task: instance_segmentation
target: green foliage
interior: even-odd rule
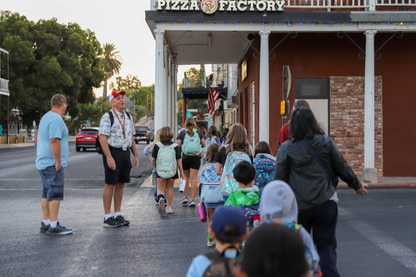
[[[130,91],[129,96],[130,99],[136,103],[136,119],[137,119],[141,118],[147,114],[151,116],[155,115],[154,114],[154,94],[155,88],[154,84],[152,84],[154,85],[141,87],[138,89]]]
[[[31,125],[34,120],[38,123],[42,115],[50,109],[50,100],[53,95],[59,93],[65,95],[69,104],[67,111],[72,118],[76,118],[80,112],[80,103],[91,103],[95,100],[93,92],[93,87],[99,87],[101,83],[106,77],[100,57],[102,49],[94,33],[89,30],[82,30],[78,24],[72,22],[67,25],[58,23],[56,18],[48,20],[30,21],[24,16],[8,11],[0,11],[0,47],[9,51],[9,71],[10,108],[18,107],[23,113],[23,125]],[[3,115],[7,114],[7,106],[2,103],[0,114]],[[0,122],[4,122],[6,118],[0,118]],[[3,71],[6,65],[2,64]]]
[[[103,95],[104,99],[107,95],[107,82],[114,74],[118,74],[120,70],[123,63],[119,52],[114,44],[106,43],[103,46],[103,53],[101,56],[101,60],[103,67],[104,72],[107,74],[104,84]]]
[[[127,78],[123,78],[120,76],[116,77],[116,83],[115,85],[112,81],[109,86],[111,90],[115,90],[119,91],[123,90],[127,92],[133,90],[137,90],[141,88],[141,82],[137,76],[133,76],[130,74],[125,77]]]

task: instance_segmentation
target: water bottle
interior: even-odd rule
[[[201,222],[206,222],[207,220],[207,216],[204,203],[202,202],[201,201],[198,205],[198,211],[199,217]]]

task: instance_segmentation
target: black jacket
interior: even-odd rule
[[[279,148],[276,158],[276,166],[274,179],[287,182],[292,189],[296,197],[299,210],[305,209],[322,204],[328,200],[334,195],[338,181],[338,177],[348,184],[348,186],[356,190],[360,188],[362,184],[346,161],[332,139],[324,135],[315,135],[314,139],[306,141],[320,158],[326,166],[329,172],[333,172],[332,181],[327,175],[321,166],[303,145],[298,141],[295,142],[291,139],[282,144]]]

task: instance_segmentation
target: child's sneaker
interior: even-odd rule
[[[41,233],[47,233],[48,229],[49,229],[49,225],[45,225],[42,220],[40,230]]]
[[[188,207],[195,207],[196,205],[195,201],[193,200],[192,200],[188,203]]]
[[[121,226],[120,223],[115,220],[114,217],[110,217],[106,220],[104,220],[103,227],[110,228],[117,228]]]
[[[64,227],[66,226],[59,225],[59,222],[58,222],[56,227],[54,228],[52,228],[49,224],[49,227],[47,233],[49,235],[63,235],[70,234],[74,231],[72,229],[66,228]]]
[[[187,206],[188,204],[188,200],[189,202],[188,197],[184,196],[182,202],[180,203],[184,206]]]
[[[173,214],[174,211],[173,211],[172,207],[169,207],[169,205],[166,209],[166,213],[169,214]]]
[[[214,239],[209,235],[207,237],[207,246],[209,247],[213,247],[215,243]]]
[[[163,197],[160,197],[159,200],[159,213],[160,215],[164,215],[166,211],[165,205],[165,201]]]

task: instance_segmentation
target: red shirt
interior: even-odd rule
[[[279,146],[290,138],[289,128],[289,124],[287,123],[283,125],[279,132],[278,143]]]

